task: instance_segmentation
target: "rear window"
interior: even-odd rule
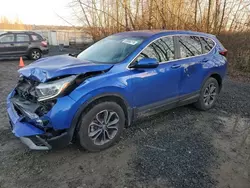
[[[32,34],[31,37],[33,41],[42,41],[43,39],[40,35]]]
[[[212,50],[212,49],[215,45],[214,41],[208,38],[202,37],[200,37],[202,45],[203,45],[203,53],[207,53]]]

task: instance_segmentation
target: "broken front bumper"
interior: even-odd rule
[[[11,127],[13,133],[16,137],[20,138],[21,141],[31,149],[34,150],[49,150],[53,148],[56,148],[63,147],[69,144],[71,140],[72,136],[67,131],[70,126],[70,124],[64,124],[60,121],[57,122],[61,125],[61,130],[65,130],[55,136],[52,135],[48,136],[48,134],[47,130],[43,128],[36,125],[36,126],[31,123],[27,122],[24,116],[19,114],[16,109],[11,100],[15,92],[14,91],[9,94],[9,95],[7,99],[7,110]],[[71,119],[70,118],[70,116],[66,116],[63,112],[59,113],[55,113],[55,110],[61,109],[62,112],[63,107],[61,103],[66,104],[64,105],[65,111],[65,113],[67,113],[65,105],[70,107],[71,103],[67,103],[64,98],[63,100],[57,104],[57,106],[49,112],[47,118],[49,118],[50,122],[54,122],[56,120],[61,116],[61,120],[65,123],[66,123],[65,118]],[[35,121],[39,123],[42,119],[36,119]],[[54,127],[50,124],[51,128],[54,129]]]
[[[12,103],[9,103],[7,109],[9,117],[11,128],[15,136],[19,137],[22,142],[27,145],[30,149],[35,150],[48,150],[52,148],[52,146],[48,144],[49,143],[44,140],[39,136],[44,134],[46,133],[42,130],[28,123],[25,123],[21,122],[22,118],[16,112]],[[40,145],[39,143],[34,141],[32,138],[33,135],[35,135],[36,139],[40,140]]]

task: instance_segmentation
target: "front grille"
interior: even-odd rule
[[[13,105],[13,107],[15,111],[19,116],[23,116],[23,114],[20,110],[20,109],[16,107],[18,106]]]
[[[47,113],[51,110],[52,107],[56,104],[57,100],[55,99],[47,101],[44,101],[38,102],[38,98],[37,96],[35,87],[39,84],[39,82],[23,77],[21,77],[15,89],[16,93],[15,94],[11,99],[11,100],[14,105],[16,109],[15,109],[19,115],[23,115],[25,116],[21,109],[23,109],[26,111],[34,113],[40,117]]]
[[[37,97],[35,88],[39,83],[39,82],[32,80],[29,79],[24,77],[21,77],[19,81],[18,82],[16,89],[17,95],[22,98],[26,100],[33,101],[31,102],[35,102],[37,101]]]

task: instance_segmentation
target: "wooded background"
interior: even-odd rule
[[[217,35],[229,52],[228,54],[229,64],[229,72],[234,75],[238,70],[250,73],[250,0],[72,0],[69,7],[73,10],[75,18],[84,26],[87,26],[91,35],[97,40],[113,33],[132,30],[155,29],[178,30],[189,30],[207,32]]]
[[[224,32],[241,32],[250,30],[250,0],[72,0],[70,6],[73,10],[75,16],[82,25],[91,28],[92,35],[96,38],[108,35],[112,33],[128,30],[157,29],[177,30],[181,29],[188,30],[193,30],[207,32],[219,35]]]
[[[76,27],[72,22],[61,17],[69,26],[40,26],[39,30],[44,28],[52,30],[63,29],[86,30],[93,38],[96,41],[113,33],[132,30],[154,29],[177,30],[189,30],[207,32],[217,35],[229,52],[228,57],[230,62],[229,65],[230,71],[234,71],[238,70],[250,73],[250,0],[72,0],[69,4],[69,11],[73,11],[72,19],[78,23]],[[13,23],[3,16],[0,20],[0,29],[31,30],[33,26],[24,24],[17,18]]]

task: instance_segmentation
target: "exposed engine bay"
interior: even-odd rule
[[[95,72],[89,72],[84,74],[76,75],[75,74],[75,79],[71,82],[67,89],[61,94],[56,97],[47,100],[39,101],[39,95],[38,91],[36,87],[41,83],[37,81],[21,76],[15,89],[15,93],[13,97],[12,96],[11,101],[15,107],[19,115],[23,115],[30,118],[31,119],[40,117],[49,112],[54,105],[55,105],[57,101],[57,97],[69,94],[72,91],[78,86],[85,80],[91,77],[104,73],[106,71],[97,71]],[[52,78],[51,82],[63,79],[64,77],[58,77],[53,79]]]
[[[16,93],[15,94],[11,99],[11,101],[17,109],[19,113],[25,114],[28,112],[35,113],[36,115],[41,116],[45,114],[53,107],[56,102],[56,100],[44,101],[38,102],[37,98],[36,89],[35,87],[40,83],[38,82],[21,76],[15,89]]]

